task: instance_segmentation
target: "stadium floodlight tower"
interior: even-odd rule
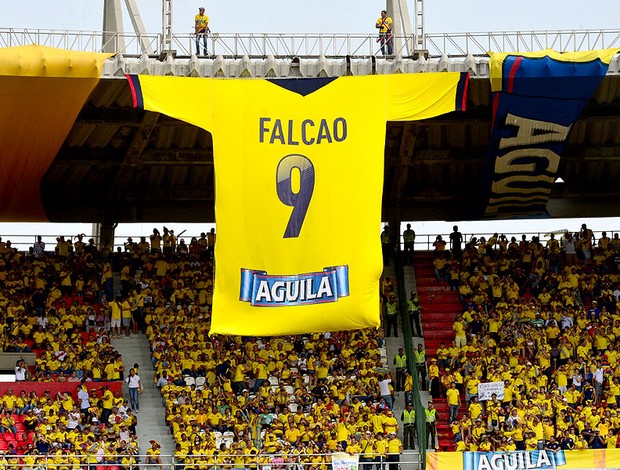
[[[412,27],[411,17],[409,13],[408,0],[387,0],[386,9],[393,19],[393,28],[395,36],[395,51],[404,51],[404,55],[411,56],[422,53],[426,54],[426,49],[424,25],[424,0],[413,0],[414,3],[413,28]]]
[[[123,23],[123,18],[121,6],[121,0],[104,0],[103,25],[102,51],[114,53],[118,52],[125,53],[125,43]],[[124,0],[125,4],[142,52],[151,55],[153,51],[151,46],[142,20],[138,9],[135,0]]]

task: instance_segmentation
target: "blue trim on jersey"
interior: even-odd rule
[[[336,80],[339,77],[325,77],[323,78],[304,78],[282,79],[267,79],[267,81],[286,89],[289,91],[300,94],[302,96],[306,96],[314,92]]]

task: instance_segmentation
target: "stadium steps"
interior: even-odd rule
[[[404,288],[407,300],[409,299],[411,292],[417,291],[416,276],[416,272],[414,266],[404,266]],[[405,404],[404,401],[404,393],[400,393],[396,400],[397,410],[398,415],[396,415],[400,422],[400,418]],[[430,398],[430,394],[426,391],[420,390],[419,396],[422,406],[426,406]],[[424,347],[424,337],[412,337],[412,348],[417,349],[418,344],[422,343]],[[419,439],[416,439],[416,450],[408,450],[403,453],[417,453],[419,457],[418,451],[419,449]],[[402,423],[400,423],[401,435],[398,437],[403,439],[402,432]],[[422,324],[422,331],[424,331],[424,327]],[[400,468],[403,468],[402,463]]]
[[[456,315],[462,313],[463,308],[457,291],[451,290],[447,282],[439,281],[436,278],[433,265],[433,252],[416,252],[414,262],[417,290],[420,300],[420,305],[422,309],[422,326],[427,359],[435,357],[437,349],[443,341],[449,347],[454,339],[454,334],[452,330],[452,324]],[[452,442],[453,437],[449,423],[449,408],[444,397],[433,401],[438,413],[437,434],[438,448],[443,451],[454,450],[455,446]],[[466,408],[464,401],[464,396],[461,396],[462,403],[458,416],[462,416]]]
[[[401,320],[399,317],[398,330],[399,337],[393,337],[385,338],[385,345],[387,353],[387,358],[388,366],[395,378],[394,356],[397,354],[400,347],[404,347],[404,334]],[[402,413],[405,408],[405,403],[404,392],[395,392],[394,399],[393,412],[399,423],[399,432],[398,436],[402,441],[403,437],[403,428],[401,418]],[[415,278],[412,267],[405,265],[405,284],[404,288],[408,299],[408,295],[415,287]],[[406,462],[419,463],[419,446],[416,441],[416,449],[403,451],[407,455]],[[383,275],[391,278],[396,279],[394,268],[390,265],[384,267]],[[427,393],[422,391],[421,398],[425,404],[425,398],[423,394]],[[415,347],[417,347],[416,338],[413,338]]]
[[[116,271],[112,272],[113,286],[114,297],[121,296],[122,293],[122,289],[120,277],[120,272]]]
[[[153,439],[159,442],[161,447],[162,463],[166,464],[168,460],[164,456],[174,454],[174,443],[168,427],[165,422],[165,410],[160,392],[154,385],[154,371],[152,366],[148,341],[145,334],[134,334],[129,338],[112,339],[112,346],[122,354],[126,377],[134,363],[139,363],[139,374],[144,389],[140,397],[140,411],[137,415],[138,422],[137,431],[141,454],[145,454],[150,447],[149,441]],[[129,400],[127,385],[123,388],[125,397]]]

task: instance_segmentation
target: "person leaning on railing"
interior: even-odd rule
[[[202,41],[204,56],[208,56],[208,49],[207,36],[209,32],[209,17],[205,13],[205,8],[200,6],[199,12],[195,17],[195,35],[196,51],[196,55],[200,55],[200,46]]]
[[[379,31],[379,37],[377,41],[381,46],[381,51],[383,56],[387,55],[390,56],[393,54],[393,23],[392,18],[388,16],[386,10],[382,10],[379,18],[376,22],[375,26]]]

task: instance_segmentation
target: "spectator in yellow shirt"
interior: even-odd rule
[[[449,407],[449,419],[450,423],[458,419],[458,411],[461,403],[460,398],[460,392],[456,387],[456,383],[452,382],[451,386],[446,391],[446,395]]]

